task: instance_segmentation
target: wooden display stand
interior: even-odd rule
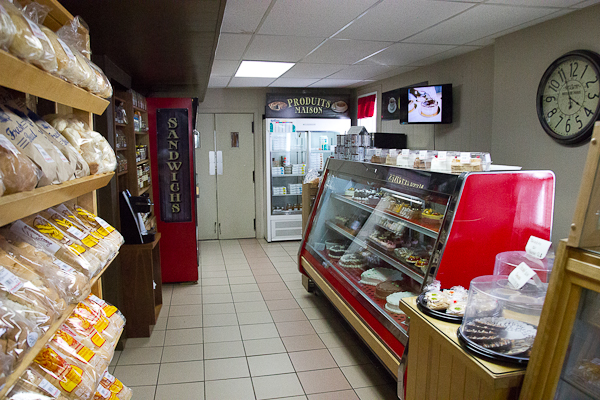
[[[302,233],[304,234],[310,215],[313,204],[318,191],[318,185],[310,183],[303,183],[302,188]]]
[[[525,368],[499,365],[471,355],[463,350],[458,341],[457,332],[459,325],[438,320],[425,315],[417,308],[416,297],[402,299],[400,307],[410,318],[410,328],[408,351],[408,363],[406,383],[406,400],[479,399],[483,400],[502,399],[517,399],[525,373]]]
[[[126,330],[128,338],[149,337],[151,333],[151,325],[155,325],[162,306],[162,282],[160,258],[160,233],[156,233],[155,240],[151,243],[136,245],[123,245],[121,251],[123,290],[123,300],[124,306],[122,311],[127,321],[127,326]]]

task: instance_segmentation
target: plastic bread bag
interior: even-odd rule
[[[39,215],[51,222],[67,236],[69,236],[72,240],[85,248],[100,260],[103,266],[107,264],[114,254],[112,249],[102,244],[85,229],[80,229],[81,227],[68,219],[51,207],[45,211],[40,212]]]
[[[90,61],[90,65],[96,74],[98,82],[100,89],[99,93],[97,93],[100,97],[107,98],[111,98],[113,94],[113,89],[109,79],[104,73],[97,65]]]
[[[86,80],[85,71],[80,66],[70,47],[55,34],[55,33],[45,26],[41,26],[41,30],[47,37],[55,52],[57,63],[57,74],[62,78],[73,84],[80,86]]]
[[[38,38],[43,48],[43,52],[41,56],[37,59],[31,60],[31,63],[50,73],[56,73],[58,70],[58,66],[57,59],[54,48],[51,42],[38,24],[27,18],[25,18],[28,24],[30,25],[32,33]]]
[[[91,294],[85,299],[81,303],[87,306],[95,312],[103,315],[110,320],[111,324],[115,326],[117,330],[122,332],[126,322],[126,320],[122,313],[116,307],[92,294]]]
[[[21,375],[16,383],[6,396],[6,400],[68,400],[68,398],[63,395],[59,389],[43,377],[41,374],[30,367]]]
[[[11,44],[16,33],[16,28],[10,16],[7,12],[2,5],[4,3],[0,3],[0,48],[7,51]]]
[[[114,347],[112,343],[108,341],[92,326],[90,322],[85,319],[79,314],[71,314],[65,321],[65,322],[60,329],[66,332],[88,348],[92,350],[102,358],[108,359],[112,359],[114,352]]]
[[[92,398],[99,379],[98,375],[90,365],[81,361],[62,352],[56,348],[50,343],[40,351],[29,368],[39,373],[42,377],[50,382],[54,387],[58,388],[67,399],[73,400],[77,399],[88,400]]]
[[[81,301],[74,310],[72,315],[76,315],[89,322],[103,338],[112,345],[116,345],[122,332],[123,328],[119,328],[116,324],[111,322],[103,313],[99,313],[94,310]]]
[[[55,334],[51,340],[51,344],[63,353],[75,358],[92,366],[99,376],[109,365],[111,360],[103,357],[104,353],[96,353],[81,343],[72,335],[65,330],[59,329]]]
[[[10,228],[2,230],[2,234],[10,239],[14,238],[28,243],[65,263],[90,279],[98,273],[101,267],[100,261],[94,256],[90,254],[64,236],[62,232],[51,224],[40,219],[34,223],[33,217],[29,217],[27,221],[16,221],[10,225]]]
[[[101,218],[90,212],[79,205],[67,205],[65,206],[75,213],[79,218],[81,220],[88,223],[96,229],[100,233],[108,239],[113,240],[117,242],[119,247],[125,243],[123,236],[116,229]]]
[[[13,274],[34,287],[44,295],[46,303],[59,314],[62,314],[66,308],[67,303],[64,298],[61,297],[56,287],[53,279],[47,279],[39,274],[32,268],[20,262],[13,254],[7,253],[4,249],[0,248],[0,265]],[[7,244],[5,239],[3,239],[4,244]]]
[[[92,138],[96,147],[102,152],[101,162],[98,173],[103,173],[114,172],[117,165],[116,156],[114,151],[107,141],[102,135],[95,131],[89,131],[88,133]]]
[[[14,146],[11,141],[4,136],[0,134],[0,171],[2,174],[2,180],[4,188],[4,195],[33,190],[37,185],[42,175],[42,170],[34,163]],[[0,111],[0,119],[3,114]]]
[[[12,3],[6,0],[0,0],[0,4],[9,15],[15,27],[15,33],[12,41],[9,47],[9,52],[15,56],[28,61],[38,60],[44,56],[44,49],[39,38],[35,36],[27,19],[22,14],[20,10]]]
[[[1,168],[0,171],[0,195],[1,197],[4,193],[6,189],[3,182],[4,178]]]
[[[94,400],[102,400],[109,399],[114,400],[115,396],[119,400],[129,400],[132,398],[133,394],[132,390],[126,386],[119,380],[112,375],[106,370],[99,384]]]
[[[79,302],[84,296],[88,289],[88,280],[84,275],[68,265],[36,248],[27,243],[20,241],[15,242],[7,240],[0,235],[0,248],[7,252],[11,253],[18,261],[34,270],[47,281],[51,281],[61,297],[69,304]]]
[[[67,23],[57,31],[58,36],[71,46],[83,53],[86,57],[91,55],[91,50],[89,36],[89,29],[87,25],[80,16],[77,16]]]
[[[94,72],[89,64],[89,60],[80,52],[71,47],[72,50],[76,58],[79,67],[84,73],[85,79],[81,82],[80,86],[84,88],[93,93],[95,93],[99,91],[98,83],[95,72]]]
[[[5,302],[0,302],[0,361],[2,361],[2,372],[6,372],[7,368],[11,373],[13,367],[17,367],[22,358],[37,342],[38,338],[42,336],[42,331],[37,328],[34,322],[29,320],[17,309],[13,309]],[[8,369],[4,364],[8,363]]]

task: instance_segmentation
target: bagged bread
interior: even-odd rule
[[[15,27],[15,34],[9,48],[9,52],[17,57],[29,62],[43,58],[45,51],[40,39],[35,35],[30,24],[17,7],[7,0],[0,0],[0,4],[9,15]]]
[[[93,367],[97,374],[100,375],[109,365],[111,360],[106,358],[104,353],[99,353],[97,354],[74,338],[71,334],[64,330],[60,329],[55,333],[50,342],[62,352],[89,364]]]
[[[2,181],[4,188],[4,194],[6,195],[20,192],[33,190],[38,183],[42,175],[41,169],[22,153],[4,136],[0,134],[0,171],[2,174]],[[2,125],[1,119],[0,120],[0,125]],[[2,117],[0,112],[0,118]]]
[[[109,79],[97,65],[92,62],[89,63],[96,74],[100,91],[96,94],[101,97],[106,98],[111,98],[113,94],[112,86]]]
[[[37,339],[43,334],[33,322],[28,320],[25,316],[5,303],[0,303],[0,361],[2,361],[3,372],[12,371],[13,367],[17,367],[23,356],[37,343]],[[10,364],[7,367],[4,363]]]
[[[132,398],[133,394],[132,390],[126,386],[119,380],[112,375],[106,370],[98,386],[98,388],[94,398],[94,400],[107,400],[105,399],[115,400],[115,398],[119,400],[129,400]]]
[[[61,77],[69,82],[79,86],[83,83],[86,78],[84,70],[79,65],[75,56],[70,47],[48,28],[44,26],[41,26],[41,30],[47,37],[55,52],[57,63],[57,74]]]
[[[0,236],[0,248],[12,253],[19,261],[33,269],[48,280],[52,281],[58,292],[68,303],[75,303],[83,299],[85,295],[89,290],[88,280],[84,275],[65,263],[22,241],[9,241]]]
[[[60,329],[66,332],[77,340],[100,356],[101,358],[112,359],[114,352],[114,347],[112,343],[108,341],[84,318],[79,314],[72,314],[64,322]]]
[[[0,2],[0,49],[7,50],[10,46],[16,33],[16,29],[14,24],[10,16],[4,8]]]
[[[125,325],[126,321],[125,317],[123,315],[116,307],[92,294],[90,294],[86,299],[81,302],[89,307],[97,313],[103,315],[110,320],[111,324],[115,324],[114,325],[118,331],[122,332]]]
[[[43,294],[34,286],[30,283],[18,278],[3,267],[0,267],[0,274],[5,277],[4,283],[0,283],[0,304],[14,311],[27,320],[34,324],[34,326],[45,332],[50,326],[59,316],[57,312],[51,309]]]
[[[120,328],[102,313],[96,313],[93,309],[83,302],[80,302],[74,310],[72,315],[76,315],[89,322],[96,330],[104,338],[112,345],[116,345],[122,332],[122,325]]]
[[[30,368],[37,372],[54,386],[60,390],[67,399],[76,399],[87,400],[92,398],[99,379],[92,367],[88,364],[66,354],[57,349],[50,343],[37,355]]]
[[[63,205],[70,210],[85,224],[87,224],[109,240],[114,241],[118,247],[122,246],[125,242],[123,236],[113,227],[101,218],[86,210],[82,207],[78,205]]]
[[[89,64],[89,60],[78,51],[71,47],[74,54],[79,67],[84,73],[84,79],[81,83],[80,86],[93,93],[99,90],[96,76],[94,72]]]
[[[42,377],[40,373],[29,367],[19,378],[14,387],[9,392],[6,397],[7,400],[68,400],[57,387]]]

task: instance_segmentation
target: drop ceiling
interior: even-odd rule
[[[600,2],[600,0],[487,0],[476,1],[420,0],[227,0],[214,61],[210,75],[208,88],[242,87],[357,87],[484,47],[493,43],[495,38]],[[233,77],[241,60],[296,62],[295,66],[278,79]]]

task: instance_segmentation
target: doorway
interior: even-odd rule
[[[255,191],[253,114],[198,114],[197,127],[199,134],[199,142],[196,148],[195,170],[198,184],[197,214],[198,240],[255,238]]]

